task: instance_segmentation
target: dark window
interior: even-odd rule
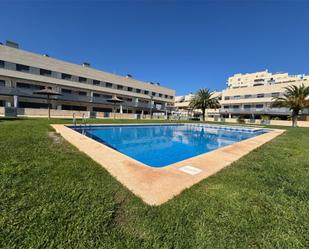
[[[123,90],[123,86],[121,85],[117,85],[117,89],[119,90]]]
[[[234,99],[240,99],[240,95],[236,95],[235,97],[234,95]]]
[[[100,85],[100,81],[98,80],[93,80],[93,85]]]
[[[107,98],[108,99],[113,97],[110,95],[100,95],[104,98]]]
[[[30,69],[29,66],[24,65],[20,64],[16,64],[16,70],[18,71],[25,72],[29,72]]]
[[[244,109],[250,109],[251,107],[251,105],[244,105]]]
[[[46,88],[44,86],[31,84],[18,82],[16,84],[17,88],[27,88],[38,89],[38,90]]]
[[[263,86],[265,84],[257,83],[255,84],[252,85],[254,86]]]
[[[230,97],[229,96],[225,96],[224,99],[225,100],[230,100]]]
[[[263,108],[263,104],[257,104],[256,107],[258,109]]]
[[[165,98],[168,98],[168,95],[165,95]]]
[[[271,96],[274,97],[279,97],[280,93],[278,92],[274,92],[276,93],[272,93]]]
[[[93,111],[98,112],[112,112],[112,109],[110,108],[105,108],[97,107],[93,107]]]
[[[133,88],[132,87],[128,87],[128,91],[132,92],[133,90]]]
[[[251,98],[253,96],[251,95],[245,95],[245,99]]]
[[[100,97],[101,95],[97,93],[93,93],[93,97]]]
[[[62,79],[67,80],[71,80],[72,76],[73,75],[62,73],[61,76]]]
[[[229,109],[229,106],[224,106],[224,109]]]
[[[78,95],[82,96],[86,96],[88,94],[86,92],[80,91],[79,90]]]
[[[80,106],[66,105],[62,105],[62,110],[73,110],[86,111],[87,109],[87,107],[85,106]]]
[[[264,98],[264,94],[257,94],[257,98]]]
[[[152,92],[152,96],[156,96],[156,93],[154,92]]]
[[[30,84],[17,82],[16,84],[17,88],[29,88],[32,86]]]
[[[20,108],[39,108],[37,109],[42,108],[46,108],[49,106],[45,103],[39,103],[23,102],[19,102],[18,104]]]
[[[52,72],[49,70],[44,69],[40,69],[40,75],[45,76],[51,76]]]
[[[0,60],[0,68],[4,68],[4,66],[5,64],[3,60]]]
[[[141,89],[136,89],[136,93],[141,93]]]
[[[62,89],[61,92],[67,94],[71,94],[72,92],[72,90],[68,89]]]
[[[107,82],[106,83],[106,87],[111,88],[112,88],[112,85],[114,84]]]
[[[159,97],[162,97],[162,95],[163,94],[159,93]]]
[[[234,110],[235,109],[238,109],[239,107],[239,105],[233,105]]]
[[[87,79],[83,77],[79,77],[78,80],[79,82],[83,83],[87,82]]]
[[[148,95],[149,93],[150,92],[146,90],[145,89],[144,94]]]
[[[170,95],[170,99],[173,99],[175,97],[171,96]]]
[[[3,86],[1,87],[5,86],[5,80],[0,80],[0,86]]]

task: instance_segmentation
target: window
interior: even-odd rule
[[[72,90],[68,89],[62,89],[61,92],[65,94],[71,94],[72,92]]]
[[[93,97],[100,97],[101,95],[97,93],[93,93]]]
[[[238,109],[239,107],[239,105],[233,105],[234,110],[235,109]]]
[[[141,93],[141,89],[136,89],[136,93]]]
[[[112,96],[110,95],[101,95],[101,97],[109,99],[110,98],[112,98]]]
[[[49,70],[44,69],[40,69],[40,75],[45,76],[51,76],[52,72]]]
[[[106,83],[106,87],[111,88],[112,88],[112,85],[114,84],[107,82]]]
[[[168,95],[165,95],[165,98],[168,98]]]
[[[79,91],[78,94],[78,95],[82,96],[86,96],[87,94],[87,93],[83,91]]]
[[[252,95],[245,95],[245,99],[252,98]]]
[[[152,92],[152,96],[156,96],[156,93],[154,92]]]
[[[123,86],[121,85],[117,85],[117,89],[119,90],[123,90]]]
[[[244,109],[250,109],[251,107],[251,105],[244,105]]]
[[[257,94],[257,98],[264,98],[264,94]]]
[[[73,75],[62,73],[61,76],[62,79],[67,80],[71,80],[72,76]]]
[[[280,93],[278,92],[274,92],[276,93],[272,93],[271,96],[274,97],[279,97]]]
[[[256,109],[260,109],[263,108],[263,104],[257,104],[256,107]]]
[[[41,90],[39,89],[44,89],[44,86],[38,85],[29,84],[27,83],[17,82],[16,84],[17,88],[29,88],[36,89]]]
[[[229,106],[226,105],[222,108],[226,109],[229,109]]]
[[[82,83],[86,83],[87,81],[87,79],[83,77],[79,77],[78,80],[78,81]]]
[[[132,92],[133,90],[133,88],[132,87],[128,87],[128,91]]]
[[[0,86],[3,87],[5,86],[5,80],[0,80]]]
[[[5,64],[3,60],[0,60],[0,68],[4,68]]]
[[[146,90],[145,89],[144,94],[148,95],[149,93],[150,92]]]
[[[100,81],[98,80],[93,80],[93,85],[98,85],[96,86],[100,85]]]
[[[226,96],[225,95],[224,100],[230,100],[230,96]]]
[[[234,99],[240,99],[240,95],[236,95],[235,97],[234,95]]]
[[[173,99],[175,97],[171,96],[170,95],[170,99]]]
[[[163,94],[159,93],[159,97],[162,97],[162,95]]]
[[[30,69],[29,66],[24,65],[20,64],[16,64],[16,70],[18,71],[25,72],[29,72]]]
[[[256,86],[261,86],[265,85],[261,83],[257,83],[252,85],[255,87]]]

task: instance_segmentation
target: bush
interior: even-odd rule
[[[237,122],[241,124],[245,124],[245,119],[242,117],[238,117],[237,120]]]

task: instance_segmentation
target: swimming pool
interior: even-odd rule
[[[159,125],[116,125],[69,127],[112,148],[117,151],[145,164],[149,166],[159,168],[193,157],[227,146],[240,141],[248,139],[267,132],[264,128],[253,128],[200,124],[169,124]]]

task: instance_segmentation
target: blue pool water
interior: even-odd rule
[[[152,167],[162,167],[186,159],[232,144],[239,141],[244,140],[266,132],[262,129],[251,129],[243,127],[236,128],[230,127],[212,125],[179,124],[181,125],[127,125],[93,126],[85,128],[73,128],[76,130],[83,133],[88,136],[111,147],[116,150],[145,164]]]

